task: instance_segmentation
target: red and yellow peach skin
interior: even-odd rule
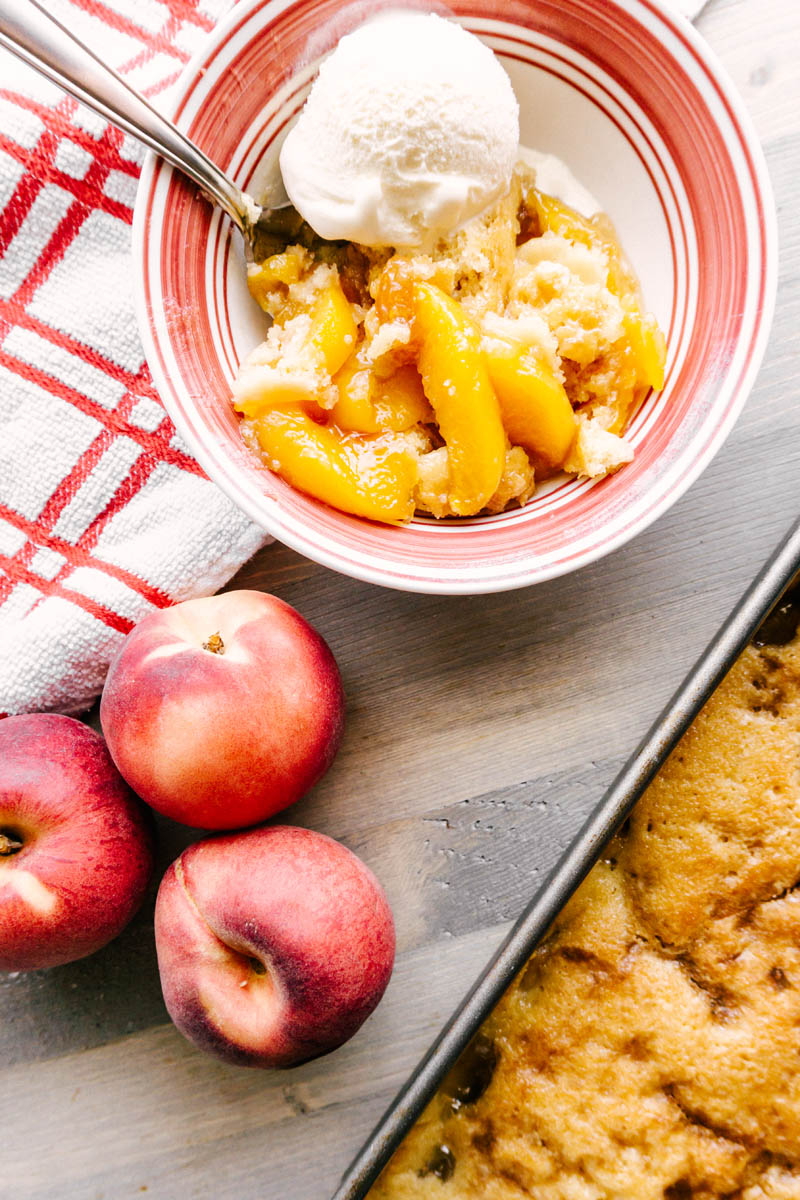
[[[100,735],[73,718],[52,714],[13,716],[0,721],[0,970],[25,970],[61,965],[95,952],[121,932],[140,905],[153,868],[150,814],[138,803],[116,769]]]
[[[325,641],[297,611],[271,594],[242,590],[182,603],[146,616],[128,636],[111,665],[101,701],[101,723],[112,757],[128,783],[154,809],[185,824],[215,830],[238,828],[260,822],[291,804],[313,786],[329,767],[338,749],[344,722],[344,696],[337,664]]]
[[[373,1010],[383,994],[392,970],[395,945],[393,918],[382,889],[370,870],[348,849],[327,836],[297,827],[277,826],[196,842],[169,868],[161,884],[156,905],[155,928],[160,975],[167,1009],[179,1030],[198,1047],[232,1064],[265,1067],[287,1067],[327,1053],[351,1037]]]

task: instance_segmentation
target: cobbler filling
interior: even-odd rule
[[[247,273],[251,293],[273,321],[266,337],[241,366],[234,387],[234,404],[242,419],[242,435],[267,466],[297,488],[341,510],[373,520],[400,524],[417,513],[442,518],[500,512],[527,503],[539,483],[560,472],[596,479],[616,470],[634,457],[624,429],[648,392],[663,386],[664,340],[654,317],[644,310],[638,282],[605,215],[587,218],[535,187],[535,170],[520,161],[508,192],[495,206],[423,254],[306,239],[266,258]]]

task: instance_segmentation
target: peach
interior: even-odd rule
[[[258,823],[294,802],[318,781],[335,757],[343,730],[344,698],[336,661],[324,640],[292,607],[271,595],[253,591],[235,591],[187,602],[147,615],[130,633],[110,666],[101,702],[101,723],[112,757],[127,782],[155,810],[185,824],[215,830],[241,827]]]
[[[116,769],[99,734],[71,717],[40,714],[8,717],[0,722],[0,970],[24,970],[61,965],[93,953],[119,934],[139,907],[153,868],[150,815],[136,800]]]
[[[179,1030],[196,1046],[228,1062],[245,1066],[288,1067],[332,1051],[355,1033],[380,1000],[392,971],[395,943],[393,919],[383,891],[371,871],[351,851],[325,835],[291,826],[276,826],[202,841],[191,846],[170,866],[161,884],[156,904],[155,929],[159,968],[166,1007]]]

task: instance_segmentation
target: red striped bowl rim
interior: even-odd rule
[[[774,304],[777,248],[774,206],[764,159],[749,118],[725,73],[695,30],[658,0],[495,0],[458,0],[449,11],[492,46],[503,60],[529,63],[580,90],[630,141],[652,179],[669,231],[674,274],[667,383],[661,395],[648,399],[631,428],[636,458],[616,475],[595,483],[571,481],[541,492],[523,509],[493,517],[454,522],[415,521],[396,529],[342,514],[295,490],[261,466],[242,444],[229,398],[236,360],[226,292],[231,235],[228,223],[167,165],[151,155],[142,174],[134,221],[135,254],[141,267],[136,304],[148,362],[169,414],[207,472],[252,519],[296,550],[341,572],[379,584],[420,592],[477,593],[527,585],[576,569],[620,546],[664,512],[712,460],[741,410],[763,356]],[[182,74],[174,103],[174,119],[221,165],[247,187],[256,161],[301,104],[315,63],[366,10],[335,0],[241,0]]]

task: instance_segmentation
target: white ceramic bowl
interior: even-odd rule
[[[668,334],[667,386],[643,405],[629,429],[636,459],[613,476],[594,484],[561,479],[541,489],[526,507],[497,516],[446,522],[418,519],[401,528],[378,525],[334,510],[295,490],[262,466],[240,441],[229,393],[237,364],[264,335],[264,318],[247,293],[241,245],[220,213],[212,210],[178,174],[153,156],[144,167],[134,221],[135,252],[140,268],[138,311],[148,362],[168,411],[209,475],[253,520],[298,551],[337,570],[384,585],[423,592],[474,593],[524,586],[577,568],[623,544],[667,509],[708,464],[734,423],[753,381],[766,345],[776,286],[776,234],[774,208],[765,163],[749,119],[723,70],[693,28],[659,0],[456,0],[450,12],[498,53],[520,98],[522,142],[559,155],[609,212],[642,282],[646,301]],[[301,106],[322,55],[378,5],[343,5],[336,0],[241,0],[185,70],[174,106],[175,119],[220,165],[256,195],[277,154],[284,128]]]

